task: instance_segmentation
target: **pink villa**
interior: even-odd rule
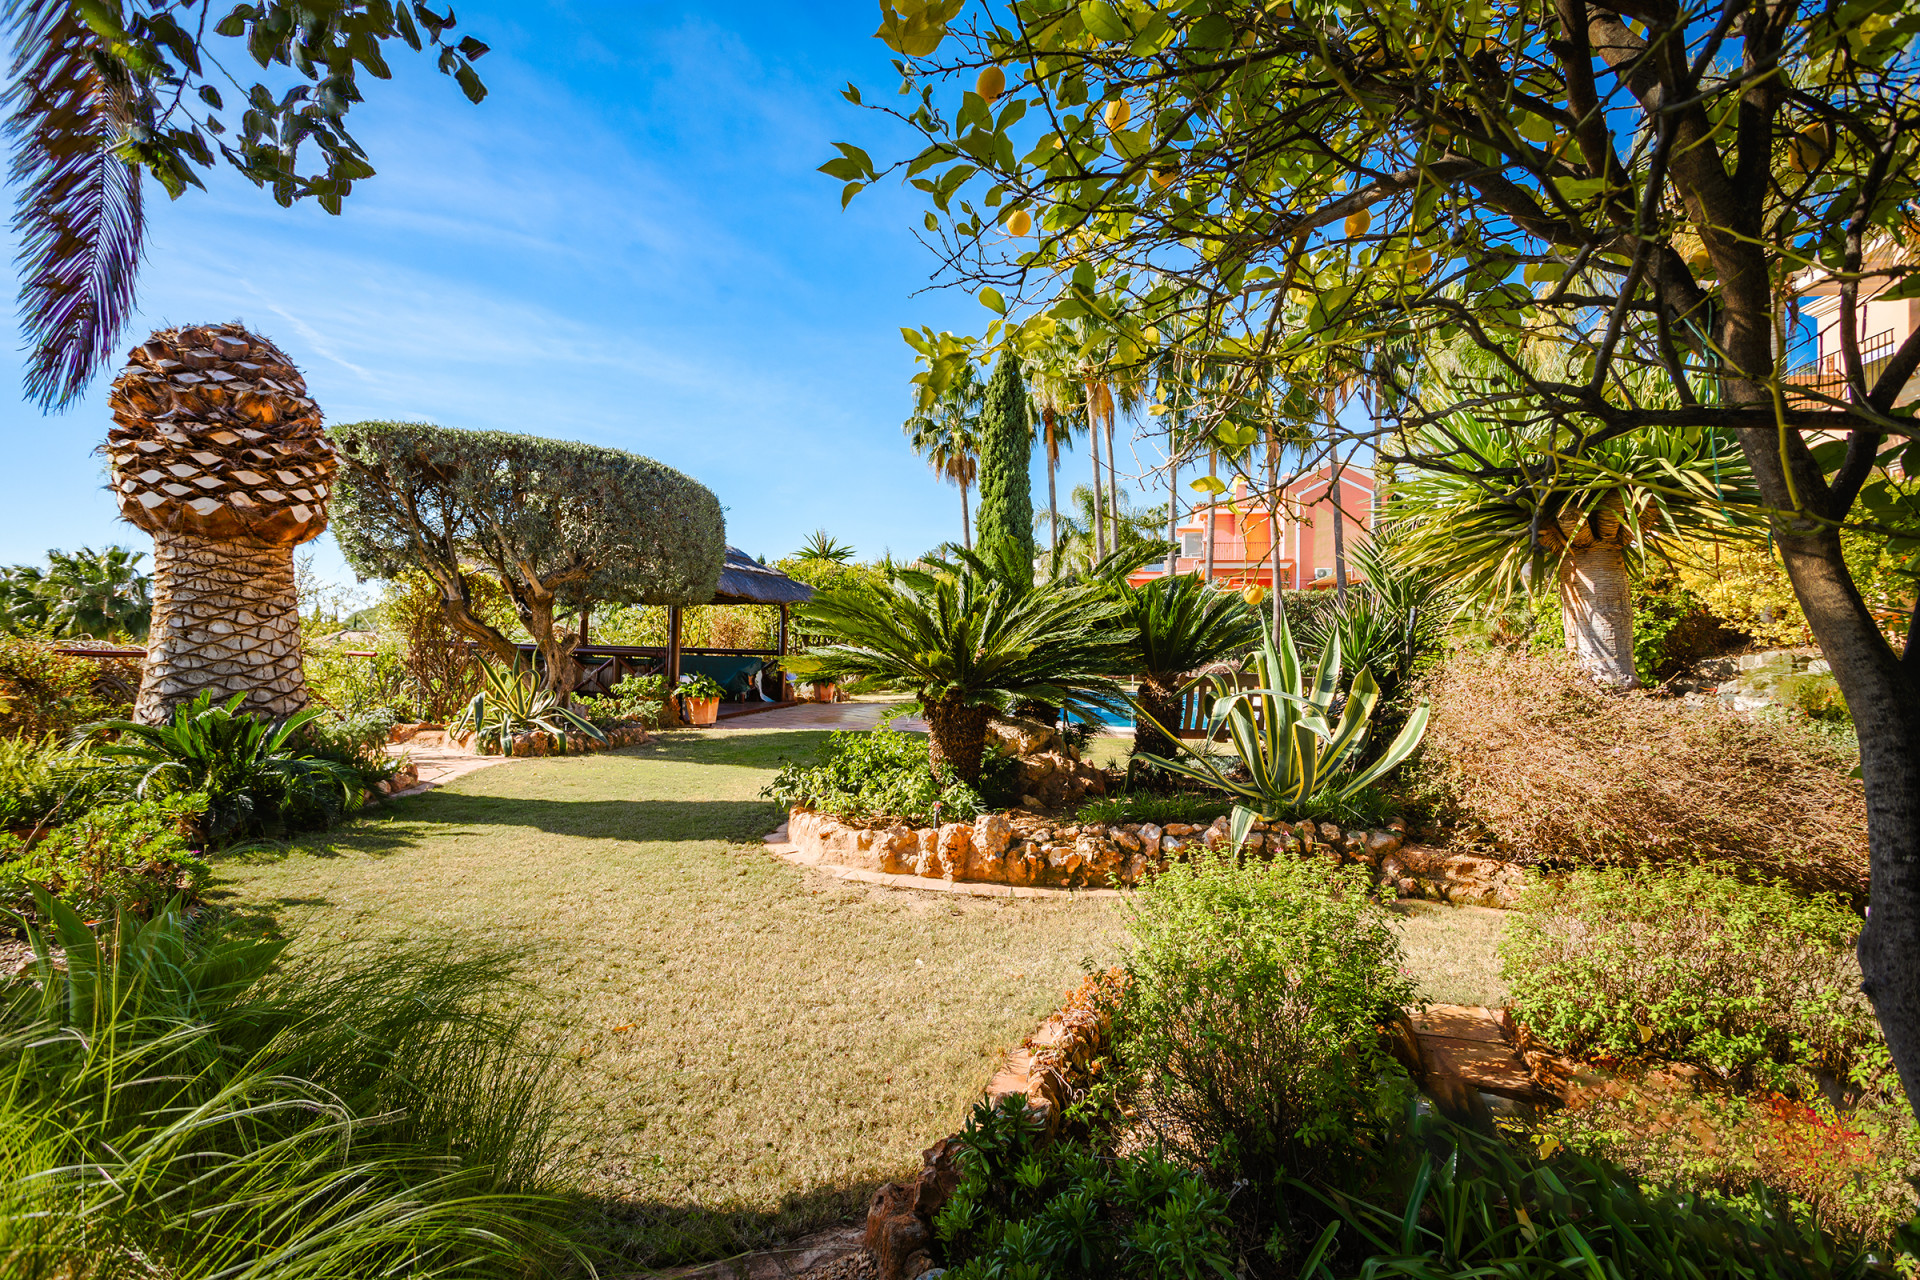
[[[1332,466],[1324,466],[1296,478],[1283,488],[1276,539],[1266,501],[1248,494],[1244,479],[1236,477],[1232,490],[1209,506],[1195,510],[1176,526],[1180,544],[1174,572],[1198,574],[1205,571],[1209,527],[1213,537],[1213,580],[1232,587],[1274,586],[1276,569],[1283,590],[1334,586],[1334,522],[1339,519],[1348,551],[1369,538],[1376,509],[1374,476],[1368,469],[1349,465],[1340,469],[1338,497],[1332,492]],[[1164,575],[1163,560],[1137,571],[1129,578],[1135,585]],[[1359,579],[1348,563],[1348,582]]]
[[[1845,367],[1839,339],[1841,301],[1839,284],[1823,271],[1810,268],[1795,279],[1800,293],[1800,313],[1816,331],[1814,359],[1787,374],[1785,380],[1845,399]],[[1886,300],[1878,296],[1891,289],[1890,281],[1880,280],[1867,285],[1867,296],[1857,303],[1856,332],[1864,374],[1870,386],[1900,344],[1920,325],[1920,297]],[[1910,260],[1906,249],[1884,239],[1868,248],[1866,266],[1879,269]],[[1894,399],[1897,407],[1920,395],[1920,375],[1915,375]]]

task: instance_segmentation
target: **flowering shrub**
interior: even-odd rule
[[[1860,921],[1830,896],[1802,897],[1781,884],[1749,884],[1701,867],[1666,870],[1583,870],[1539,882],[1525,894],[1501,944],[1504,972],[1511,989],[1513,1014],[1539,1037],[1572,1053],[1685,1061],[1780,1088],[1811,1089],[1811,1073],[1823,1072],[1872,1086],[1888,1069],[1886,1051],[1870,1009],[1861,996],[1852,946]]]
[[[90,721],[117,713],[116,705],[97,694],[95,684],[100,673],[94,660],[58,654],[51,643],[0,634],[0,736],[40,737],[49,733],[63,733]]]

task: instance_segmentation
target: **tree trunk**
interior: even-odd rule
[[[173,708],[207,690],[219,701],[244,693],[243,710],[279,719],[305,710],[310,698],[304,681],[292,547],[210,539],[179,533],[155,533],[153,608],[148,651],[133,717],[144,724],[167,721]]]
[[[1091,530],[1095,563],[1104,558],[1107,552],[1105,529],[1105,518],[1102,470],[1100,461],[1099,426],[1090,413],[1088,437],[1092,468],[1093,502]]]
[[[1334,576],[1336,598],[1344,605],[1346,599],[1347,573],[1344,536],[1343,495],[1341,484],[1341,466],[1336,457],[1329,490],[1332,498]]]
[[[1559,565],[1559,582],[1566,646],[1595,683],[1614,688],[1638,687],[1633,654],[1631,583],[1625,561],[1624,547],[1605,538],[1567,548]]]
[[[1057,415],[1053,409],[1047,407],[1043,412],[1046,435],[1048,489],[1049,495],[1050,558],[1049,563],[1050,573],[1056,573],[1059,547],[1058,531],[1059,519],[1057,500],[1056,476],[1058,460],[1058,448],[1055,434],[1057,421]]]
[[[962,502],[963,544],[967,550],[972,550],[969,498],[968,494],[969,486],[963,478],[959,485]]]
[[[1205,581],[1211,583],[1214,577],[1215,565],[1215,530],[1217,521],[1215,503],[1218,495],[1209,490],[1206,511],[1206,523],[1203,533],[1205,553]],[[1217,480],[1217,450],[1209,450],[1209,477]]]
[[[1111,531],[1110,546],[1117,551],[1122,547],[1122,533],[1117,484],[1117,471],[1114,450],[1113,416],[1110,412],[1106,418],[1105,437],[1108,477],[1107,491],[1111,518]]]
[[[1178,533],[1178,495],[1177,482],[1179,461],[1174,452],[1173,431],[1169,429],[1169,490],[1168,541],[1173,544],[1167,555],[1166,570],[1168,577],[1173,576],[1177,568],[1177,559],[1180,551]]]
[[[972,785],[978,782],[982,770],[987,726],[992,712],[986,706],[973,706],[951,701],[942,701],[925,706],[924,715],[930,730],[932,768],[935,775],[945,781],[958,780]]]
[[[1140,679],[1137,695],[1138,701],[1153,721],[1173,732],[1178,732],[1181,700],[1178,688],[1181,673],[1163,673],[1145,673]],[[1150,754],[1169,759],[1177,758],[1178,745],[1145,717],[1137,717],[1134,735],[1134,752]]]

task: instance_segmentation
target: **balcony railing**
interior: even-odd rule
[[[1797,408],[1820,403],[1816,396],[1844,400],[1847,378],[1844,352],[1834,351],[1821,356],[1813,362],[1799,366],[1786,373],[1784,380],[1790,387],[1802,388],[1817,395],[1802,394],[1793,396]],[[1860,359],[1865,382],[1870,390],[1876,378],[1893,354],[1896,345],[1895,330],[1888,329],[1872,336],[1860,344]]]

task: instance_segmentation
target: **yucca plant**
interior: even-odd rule
[[[1225,727],[1247,778],[1231,775],[1212,751],[1218,728],[1198,745],[1177,741],[1187,759],[1141,757],[1173,772],[1223,790],[1237,802],[1229,819],[1233,848],[1241,847],[1254,821],[1280,819],[1318,795],[1346,801],[1408,758],[1423,736],[1430,707],[1421,703],[1386,750],[1376,760],[1358,769],[1380,693],[1371,672],[1363,666],[1354,677],[1337,724],[1330,719],[1342,672],[1341,643],[1337,632],[1329,636],[1316,670],[1307,677],[1283,610],[1274,636],[1266,638],[1254,659],[1258,687],[1241,689],[1236,676],[1211,676],[1213,725]],[[1147,718],[1149,710],[1136,701],[1136,713]]]
[[[125,911],[96,934],[66,905],[40,894],[45,931],[21,919],[33,952],[23,975],[0,989],[0,1271],[19,1280],[80,1276],[256,1277],[295,1280],[383,1275],[501,1277],[552,1274],[567,1252],[553,1140],[553,1078],[503,1007],[510,957],[464,957],[416,946],[328,954],[324,963],[290,957],[285,944],[188,921],[175,903],[144,923]]]
[[[607,737],[585,717],[560,705],[552,692],[543,688],[534,673],[517,664],[509,670],[490,663],[482,665],[483,686],[449,725],[449,733],[472,732],[481,751],[508,752],[515,735],[539,730],[553,735],[558,751],[565,753],[568,732],[580,732],[604,744]]]
[[[122,790],[138,800],[193,790],[209,798],[202,834],[210,841],[283,829],[292,815],[312,812],[329,822],[354,802],[363,786],[363,773],[343,762],[313,754],[302,740],[299,732],[320,714],[313,710],[273,722],[240,710],[247,696],[240,692],[217,704],[208,690],[173,708],[161,723],[147,724],[132,720],[106,720],[87,726],[81,733],[99,743],[95,749]]]

